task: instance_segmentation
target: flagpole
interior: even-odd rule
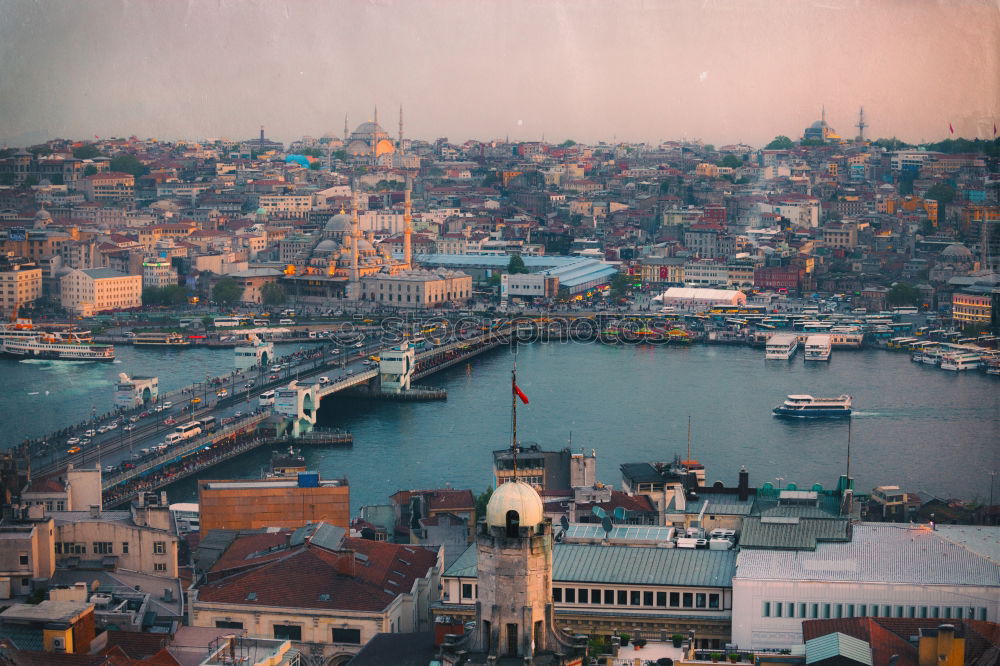
[[[513,462],[514,480],[517,481],[517,455],[518,451],[517,436],[517,421],[516,406],[518,398],[516,388],[516,351],[512,369],[512,387],[511,391],[512,405],[512,441],[511,445],[513,458]]]

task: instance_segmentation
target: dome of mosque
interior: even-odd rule
[[[369,141],[373,138],[383,139],[389,137],[388,133],[377,123],[369,121],[358,126],[351,136],[351,140],[364,140]]]
[[[824,120],[819,120],[812,123],[810,127],[813,129],[821,129],[828,126],[826,124]]]
[[[52,217],[50,212],[45,209],[41,208],[34,216],[35,220],[41,220],[50,221]]]
[[[326,224],[325,231],[330,232],[346,232],[351,230],[352,224],[351,217],[346,213],[342,212],[330,218]]]
[[[338,250],[340,246],[335,240],[329,239],[321,241],[315,248],[313,252],[320,253],[332,253]]]
[[[954,260],[971,260],[973,256],[971,251],[964,245],[960,243],[955,243],[947,246],[940,254],[940,258]]]
[[[535,489],[525,482],[519,481],[509,481],[498,486],[491,496],[486,509],[486,522],[489,527],[504,527],[507,523],[507,514],[511,511],[516,512],[519,525],[531,527],[538,525],[544,520],[544,508],[540,497]]]
[[[374,248],[370,242],[366,239],[362,237],[363,238],[359,238],[357,244],[359,252],[374,252]]]

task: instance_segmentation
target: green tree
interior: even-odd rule
[[[318,170],[321,168],[322,164],[319,160],[315,160],[310,162],[309,169],[312,170]]]
[[[898,177],[898,191],[901,196],[913,195],[913,183],[917,176],[917,173],[913,171],[902,171]]]
[[[564,148],[568,148],[577,145],[575,141],[571,139],[567,139],[567,140],[561,143],[560,147]]]
[[[217,303],[225,305],[232,305],[240,301],[242,297],[242,290],[235,281],[231,278],[226,277],[219,280],[215,285],[212,292],[212,299]]]
[[[477,520],[480,518],[485,517],[486,513],[486,509],[493,492],[493,487],[488,487],[485,491],[476,497],[475,509]]]
[[[789,137],[782,135],[777,135],[764,149],[775,150],[782,150],[791,149],[794,145],[793,141]]]
[[[73,149],[73,156],[78,159],[92,159],[101,155],[101,154],[98,148],[92,144],[88,143]]]
[[[725,167],[734,168],[738,168],[742,166],[742,160],[738,157],[731,154],[726,154],[717,164],[718,166]]]
[[[12,148],[5,148],[0,150],[0,159],[5,159],[9,157],[13,156],[16,151]]]
[[[912,146],[894,137],[892,138],[880,138],[874,141],[874,144],[891,151],[904,149],[912,147]]]
[[[111,159],[110,166],[111,170],[116,172],[127,173],[137,177],[144,175],[148,172],[148,168],[132,154],[120,154]]]
[[[208,331],[214,323],[214,319],[210,316],[206,315],[201,319],[204,330]]]
[[[627,275],[619,272],[612,277],[610,285],[612,297],[617,299],[624,297],[630,285],[629,279]]]
[[[714,152],[715,148],[713,144],[706,144],[702,147],[706,153]]]
[[[22,187],[26,188],[30,188],[38,185],[39,181],[37,177],[33,175],[28,175],[22,183]]]
[[[920,301],[920,292],[910,284],[902,282],[898,282],[891,287],[886,297],[887,304],[893,306],[911,306],[918,305]]]
[[[167,285],[161,289],[162,299],[164,305],[173,306],[178,306],[185,305],[188,301],[189,296],[188,291],[183,285]]]
[[[821,139],[802,139],[799,143],[800,146],[807,147],[817,147],[826,145],[825,141]]]
[[[262,304],[270,306],[275,306],[284,304],[286,299],[286,295],[282,286],[276,282],[271,282],[262,286],[261,291]]]
[[[96,166],[92,164],[85,166],[83,173],[84,177],[96,174],[98,171]]]
[[[141,298],[143,305],[150,306],[155,306],[163,304],[163,295],[161,289],[154,287],[147,287],[142,290]]]
[[[523,274],[529,272],[525,265],[521,255],[516,253],[511,255],[508,265],[507,272],[510,274]]]
[[[323,157],[323,152],[320,148],[310,147],[304,149],[300,151],[301,155],[319,158]]]
[[[348,159],[348,153],[344,150],[338,150],[331,153],[333,159],[337,160],[344,161]]]
[[[939,204],[948,204],[952,202],[956,195],[955,189],[951,186],[945,183],[938,183],[928,189],[925,194],[925,198],[936,200]]]

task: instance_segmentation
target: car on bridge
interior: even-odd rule
[[[68,455],[69,454],[76,454],[80,452],[81,448],[78,446],[74,446],[67,450]]]
[[[96,430],[92,429],[89,429],[84,432],[85,436],[89,437],[93,437],[97,434]]]
[[[224,388],[219,390],[216,394],[218,398],[223,398],[227,397],[229,393],[227,389]]]
[[[323,376],[318,379],[319,386],[320,385],[325,385],[331,383],[331,381],[329,377]]]

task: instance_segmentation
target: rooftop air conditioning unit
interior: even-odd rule
[[[53,652],[58,653],[66,653],[66,646],[65,637],[61,636],[54,636],[52,644]]]

